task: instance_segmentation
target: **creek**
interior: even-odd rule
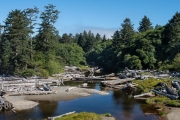
[[[13,113],[12,111],[5,112],[1,112],[0,115],[0,120],[41,120],[46,118],[49,117],[55,116],[69,112],[75,111],[78,112],[94,112],[100,114],[109,113],[117,119],[115,120],[158,120],[158,116],[156,115],[156,111],[154,107],[150,105],[148,105],[142,100],[137,100],[133,98],[133,95],[138,91],[132,91],[129,93],[128,91],[116,90],[109,90],[110,95],[102,95],[94,94],[90,96],[86,97],[78,98],[73,100],[63,101],[53,102],[55,101],[38,101],[39,105],[31,109],[27,110],[17,111],[17,113]],[[96,89],[101,90],[101,89],[98,82],[88,84],[88,88],[92,88]],[[77,86],[83,83],[81,82],[65,82],[65,85],[76,86]]]

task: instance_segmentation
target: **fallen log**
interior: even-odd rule
[[[68,92],[72,90],[72,89],[76,89],[78,87],[71,87],[67,89],[66,92]]]
[[[52,117],[48,117],[48,120],[56,120],[54,119],[59,118],[65,115],[69,115],[75,113],[75,111],[71,112],[69,112],[58,116]]]
[[[157,94],[162,95],[168,97],[172,99],[177,99],[179,96],[167,94],[162,92],[160,92],[156,90],[150,90],[153,92]]]
[[[175,95],[176,97],[177,93],[175,93],[172,89],[167,86],[167,84],[165,84],[165,88],[168,94],[173,95]]]
[[[176,82],[172,81],[172,86],[176,88],[178,90],[180,90],[180,84],[179,86],[178,82]]]
[[[55,94],[58,92],[56,91],[26,91],[24,92],[16,92],[9,94],[9,96],[13,96],[26,95],[38,95],[51,94]]]
[[[108,81],[101,81],[101,84],[106,85],[104,86],[109,85],[116,85],[126,83],[131,81],[135,79],[131,78],[128,78],[126,79],[121,79]]]
[[[138,94],[140,95],[135,95],[134,98],[138,99],[140,97],[151,97],[156,96],[151,92],[147,92],[149,93]]]

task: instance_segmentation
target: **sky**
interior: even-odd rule
[[[107,38],[111,37],[115,31],[120,29],[124,19],[126,18],[130,18],[132,23],[134,24],[134,28],[136,31],[139,26],[139,23],[145,15],[148,17],[153,25],[154,26],[157,24],[161,25],[165,25],[172,17],[176,12],[180,12],[180,1],[178,0],[121,0],[0,0],[0,24],[3,25],[5,20],[7,17],[9,12],[13,10],[18,9],[23,10],[27,8],[33,8],[34,6],[38,7],[40,11],[43,11],[45,6],[49,4],[53,4],[60,12],[59,17],[55,25],[56,29],[59,30],[59,34],[61,35],[65,33],[69,34],[70,32],[74,35],[77,33],[81,33],[85,30],[87,31],[91,30],[94,34],[98,33],[102,36],[105,34]],[[37,22],[41,22],[40,20]]]

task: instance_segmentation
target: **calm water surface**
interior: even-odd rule
[[[106,113],[110,113],[118,120],[156,120],[159,118],[155,114],[155,108],[153,108],[153,106],[146,105],[143,101],[136,100],[132,98],[133,92],[130,96],[127,92],[119,90],[115,90],[117,91],[108,91],[111,93],[108,95],[103,95],[93,94],[92,96],[80,98],[74,100],[64,101],[60,101],[56,102],[52,101],[38,101],[39,105],[32,109],[20,111],[17,111],[17,113],[9,112],[0,113],[0,120],[41,120],[51,116],[55,116],[69,112],[75,111],[77,112],[81,112],[85,111],[85,112]],[[99,83],[94,83],[89,85],[90,88],[94,88],[100,90]],[[77,83],[71,82],[66,83],[66,85],[69,85],[76,86],[82,82],[75,82]],[[154,114],[148,114],[150,113],[154,113]]]

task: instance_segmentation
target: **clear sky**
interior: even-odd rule
[[[44,11],[44,6],[51,4],[55,5],[60,12],[59,17],[55,25],[55,27],[59,30],[60,36],[64,33],[71,33],[73,34],[83,32],[83,30],[89,31],[90,29],[94,33],[100,33],[101,35],[105,34],[109,38],[115,31],[121,27],[121,24],[126,17],[130,18],[134,25],[134,29],[137,30],[139,23],[145,14],[149,18],[153,25],[154,26],[157,24],[161,25],[165,25],[172,17],[176,12],[180,12],[180,0],[0,0],[0,24],[5,24],[2,22],[6,19],[9,12],[16,9],[20,9],[23,10],[27,8],[33,8],[34,6],[38,7],[40,11]]]

